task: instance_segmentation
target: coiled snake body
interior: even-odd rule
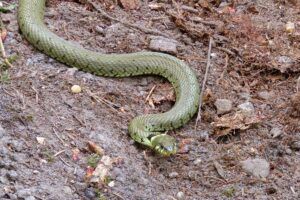
[[[129,132],[131,136],[135,141],[151,148],[163,155],[170,155],[176,153],[177,149],[177,143],[175,139],[164,132],[180,127],[189,121],[196,112],[199,104],[199,86],[195,75],[191,69],[182,61],[172,56],[166,54],[151,52],[144,52],[125,54],[102,54],[79,47],[71,42],[64,40],[48,30],[43,21],[46,0],[19,0],[18,21],[20,29],[27,40],[34,46],[41,51],[55,59],[70,66],[76,67],[84,71],[92,73],[96,75],[112,77],[124,77],[151,74],[163,76],[171,82],[176,92],[176,102],[172,109],[164,113],[143,115],[135,118],[129,123]]]

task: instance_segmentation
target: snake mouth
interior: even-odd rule
[[[166,134],[158,134],[160,135],[153,136],[151,139],[151,144],[154,150],[159,154],[165,156],[170,156],[176,154],[178,149],[177,141],[172,137]]]

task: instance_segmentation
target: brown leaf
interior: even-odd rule
[[[219,162],[215,161],[213,161],[214,166],[216,169],[218,173],[222,178],[226,180],[226,174],[222,166]]]
[[[216,121],[212,123],[212,124],[214,128],[214,133],[217,138],[223,136],[228,135],[231,131],[236,130],[245,130],[251,128],[252,126],[261,122],[262,118],[261,116],[255,115],[248,116],[243,113],[242,111],[237,111],[234,115],[230,114],[224,115],[221,117],[216,119]]]
[[[88,148],[90,151],[99,155],[103,155],[104,153],[104,151],[101,147],[90,141],[88,141]]]
[[[140,4],[140,0],[120,0],[121,5],[127,10],[131,10],[136,9],[138,8]]]
[[[80,150],[77,148],[76,148],[72,150],[72,158],[74,161],[78,161],[79,160],[79,156]]]
[[[1,38],[3,42],[6,38],[7,34],[7,30],[6,29],[2,29],[4,30],[1,30]]]

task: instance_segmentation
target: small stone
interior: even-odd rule
[[[253,115],[255,110],[253,104],[250,102],[245,102],[245,103],[238,105],[238,107],[242,112],[245,116],[249,116]]]
[[[24,143],[21,141],[16,140],[12,140],[11,139],[10,144],[13,148],[15,151],[20,152],[23,150]]]
[[[9,182],[6,177],[2,176],[0,176],[0,184],[6,185],[5,184],[9,183]]]
[[[241,161],[242,167],[245,171],[251,174],[256,177],[261,178],[265,178],[269,175],[270,171],[270,166],[269,161],[268,163],[265,159],[261,159],[257,158],[255,159],[248,159],[244,161]]]
[[[200,139],[204,141],[209,139],[209,132],[207,130],[203,130],[198,133]]]
[[[36,137],[37,142],[42,145],[45,145],[45,138],[43,137]]]
[[[176,195],[177,200],[181,200],[184,199],[185,196],[183,192],[181,191],[179,191]]]
[[[25,200],[33,200],[37,199],[33,196],[29,196],[24,199]]]
[[[115,181],[110,181],[108,184],[109,187],[114,187],[115,185]]]
[[[90,199],[92,199],[96,197],[96,194],[95,189],[91,188],[86,188],[84,192],[85,196]]]
[[[266,91],[262,91],[258,93],[258,97],[264,100],[269,100],[275,97],[275,95],[273,91],[270,92]]]
[[[19,198],[23,198],[31,196],[32,191],[29,189],[21,189],[16,192],[16,193]]]
[[[0,124],[0,138],[1,138],[5,135],[5,131]]]
[[[230,112],[232,108],[232,101],[231,101],[227,99],[217,99],[214,104],[217,109],[217,114],[224,114]]]
[[[75,94],[80,93],[82,90],[80,86],[78,85],[73,85],[71,88],[71,92]]]
[[[151,39],[149,46],[150,49],[155,51],[164,52],[172,54],[176,54],[177,52],[177,42],[174,40],[173,40],[159,36],[153,36]]]
[[[295,24],[292,22],[288,21],[286,25],[286,31],[289,33],[293,33],[295,30]]]
[[[12,170],[7,173],[7,177],[12,181],[13,181],[17,180],[18,176],[18,173],[16,171]]]
[[[272,128],[270,131],[270,135],[274,138],[275,138],[281,135],[282,134],[282,130],[280,128],[276,127]]]
[[[292,154],[292,150],[290,148],[286,148],[285,151],[287,155],[291,155]]]
[[[250,93],[244,92],[240,93],[239,95],[243,100],[248,101],[252,98],[251,97]]]
[[[293,141],[290,145],[291,149],[296,151],[300,151],[300,141]]]
[[[198,158],[197,159],[193,161],[194,166],[195,165],[200,165],[198,164],[202,163],[202,159]]]
[[[171,174],[170,172],[168,176],[171,178],[175,178],[178,177],[179,174],[176,172],[171,172]]]
[[[64,193],[65,193],[69,195],[73,194],[73,190],[69,187],[68,186],[64,186],[63,189]]]
[[[96,32],[100,34],[104,34],[105,32],[103,28],[99,26],[96,26],[95,29]]]
[[[72,77],[73,77],[78,70],[77,68],[68,68],[66,72],[65,72],[67,76]]]

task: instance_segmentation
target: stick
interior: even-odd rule
[[[101,15],[113,21],[115,21],[123,24],[123,25],[137,29],[148,34],[152,34],[159,35],[163,36],[167,38],[171,38],[170,37],[169,35],[156,30],[148,29],[144,27],[129,23],[129,22],[119,19],[113,17],[109,15],[97,5],[93,2],[90,0],[86,0],[86,2],[87,2],[93,6]]]
[[[195,125],[195,129],[197,128],[198,122],[201,123],[201,109],[203,101],[203,94],[204,92],[207,79],[209,70],[211,63],[211,51],[213,39],[210,36],[209,45],[209,46],[207,58],[207,62],[206,69],[203,81],[201,90],[200,94],[200,98],[199,103],[198,113]]]

